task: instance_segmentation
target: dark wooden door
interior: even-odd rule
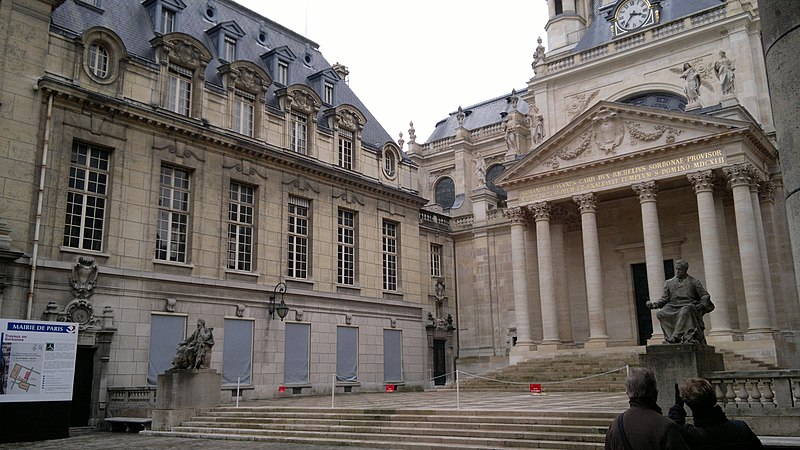
[[[446,340],[434,340],[434,377],[435,385],[446,385],[446,355],[445,348]]]

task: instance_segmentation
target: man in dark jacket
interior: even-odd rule
[[[658,394],[656,379],[652,371],[646,368],[635,368],[630,370],[626,383],[626,392],[629,398],[630,408],[613,421],[606,435],[605,450],[680,450],[689,449],[685,437],[686,431],[676,423],[663,416],[661,411],[656,402]]]
[[[688,441],[691,449],[696,450],[755,450],[764,448],[761,442],[745,422],[738,420],[728,420],[717,402],[714,387],[707,380],[700,378],[691,378],[676,386],[676,402],[669,412],[669,418],[681,425],[685,426],[688,433]],[[683,405],[684,401],[690,407],[693,413],[693,419],[694,425],[685,424],[686,413]]]

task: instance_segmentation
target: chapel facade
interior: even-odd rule
[[[690,273],[703,281],[718,309],[704,317],[709,344],[785,367],[796,367],[799,361],[794,337],[800,321],[797,285],[789,242],[782,184],[761,45],[757,2],[742,0],[708,0],[685,2],[646,0],[550,0],[546,50],[541,40],[533,55],[532,76],[525,87],[470,107],[461,107],[439,123],[426,144],[410,143],[408,155],[419,166],[420,194],[452,218],[458,302],[459,367],[478,371],[544,355],[579,350],[597,352],[663,342],[657,317],[644,303],[661,297],[665,279],[671,277],[675,260],[688,260]]]

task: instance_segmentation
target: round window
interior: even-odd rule
[[[395,176],[396,170],[396,158],[394,153],[387,150],[384,155],[384,172],[387,177],[392,178]]]

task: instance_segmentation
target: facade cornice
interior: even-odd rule
[[[115,117],[159,129],[168,134],[211,145],[215,149],[252,157],[267,162],[272,166],[281,167],[330,181],[334,185],[351,187],[381,197],[386,197],[407,203],[416,208],[428,203],[415,192],[404,190],[383,184],[378,180],[370,178],[322,163],[314,159],[271,144],[241,135],[235,135],[230,131],[209,125],[202,120],[177,115],[148,105],[126,101],[89,91],[58,79],[45,77],[39,80],[38,86],[43,92],[52,94],[63,101],[102,112],[108,116]]]

